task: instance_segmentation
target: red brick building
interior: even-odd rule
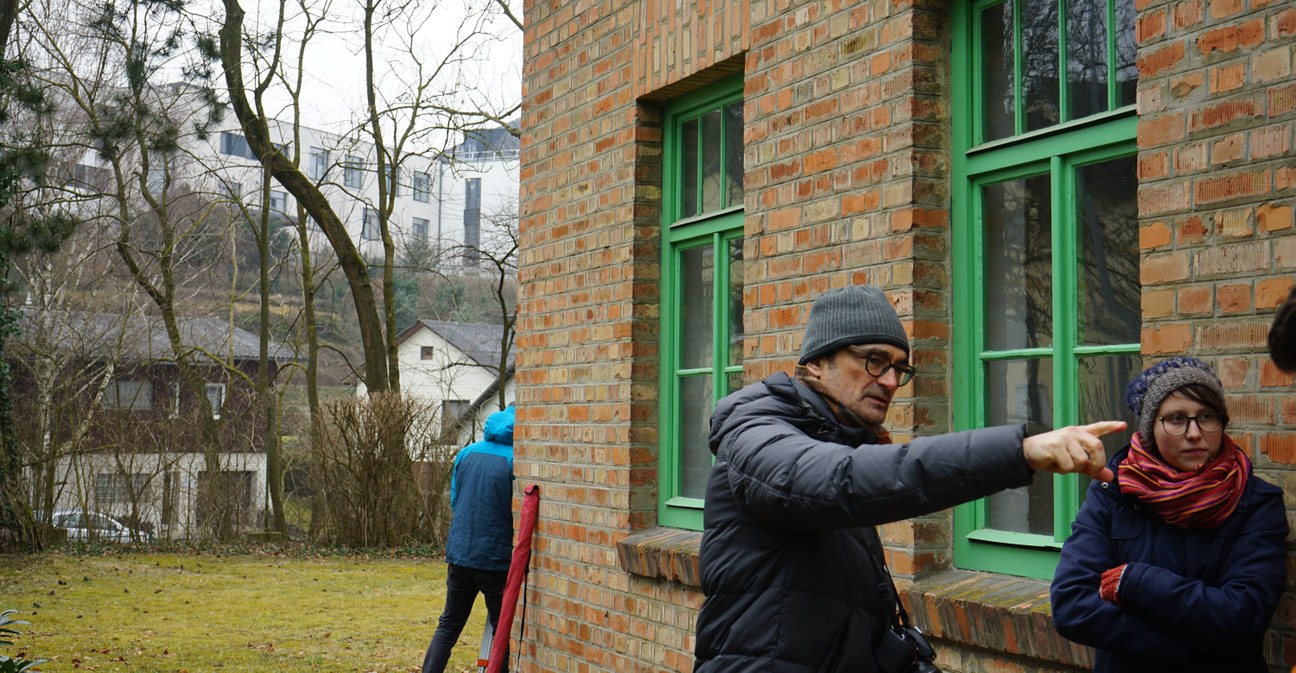
[[[828,288],[865,281],[885,289],[910,332],[919,376],[899,392],[887,425],[898,438],[1006,422],[1051,426],[1129,415],[1121,401],[1125,385],[1146,363],[1173,354],[1192,354],[1215,363],[1230,395],[1231,429],[1264,477],[1285,487],[1296,479],[1296,396],[1264,352],[1270,317],[1296,279],[1296,154],[1296,6],[1285,0],[843,0],[828,2],[601,0],[556,2],[525,2],[517,464],[520,482],[541,484],[542,500],[521,656],[524,671],[691,671],[701,496],[710,457],[704,440],[711,404],[730,390],[793,365],[811,301]],[[883,527],[888,559],[917,618],[937,640],[944,671],[1069,671],[1089,665],[1091,653],[1056,636],[1050,623],[1047,582],[1085,485],[1076,477],[1043,478],[1030,487],[925,518]],[[1276,671],[1296,664],[1296,602],[1280,605],[1266,647]]]

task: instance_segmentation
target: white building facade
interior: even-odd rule
[[[398,250],[433,257],[438,268],[473,268],[481,252],[509,246],[516,228],[519,161],[517,139],[503,128],[472,134],[449,152],[411,153],[396,157],[395,169],[387,168],[389,190],[395,191],[388,223]],[[372,144],[314,128],[300,127],[300,169],[319,186],[362,254],[374,259],[382,256],[378,162]],[[216,167],[217,189],[253,208],[260,208],[262,170],[240,129],[233,127],[213,135],[202,161]],[[289,222],[297,220],[297,201],[277,182],[270,187],[269,209]],[[271,125],[272,140],[292,154],[292,126],[277,121]]]

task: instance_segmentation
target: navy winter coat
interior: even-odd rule
[[[493,572],[508,572],[512,551],[512,526],[513,438],[515,419],[515,408],[511,406],[489,416],[484,426],[484,440],[462,448],[455,458],[450,493],[452,519],[447,541],[446,560],[451,564]]]
[[[1092,482],[1063,550],[1050,590],[1055,627],[1065,638],[1096,648],[1096,672],[1261,673],[1267,670],[1262,651],[1263,636],[1286,585],[1286,539],[1288,527],[1281,489],[1252,475],[1235,513],[1217,531],[1184,530],[1173,527],[1129,495],[1121,494],[1118,483]],[[1099,582],[1102,572],[1124,563],[1128,564],[1120,590],[1120,606],[1100,599]],[[1127,446],[1109,464],[1113,471],[1129,450]]]
[[[1008,488],[1028,484],[1032,476],[1022,453],[1022,426],[990,428],[918,439],[908,444],[877,445],[873,432],[839,425],[819,394],[785,374],[777,374],[720,400],[711,422],[710,449],[717,455],[706,489],[703,536],[699,561],[705,599],[697,619],[696,673],[874,673],[873,648],[895,610],[885,578],[879,575],[881,547],[873,526],[929,513]]]

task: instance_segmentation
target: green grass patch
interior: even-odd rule
[[[110,673],[262,673],[266,671],[371,672],[418,672],[444,602],[445,563],[441,560],[417,556],[385,557],[376,555],[294,556],[158,553],[113,553],[97,555],[51,552],[32,556],[0,556],[0,609],[17,609],[14,618],[28,621],[5,654],[49,659],[41,668],[50,671],[91,670]],[[473,673],[486,611],[480,600],[453,654],[448,671]]]

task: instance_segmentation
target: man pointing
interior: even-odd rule
[[[892,626],[898,625],[897,600],[887,574],[875,526],[922,515],[1030,483],[1035,472],[1080,473],[1110,481],[1101,435],[1125,429],[1125,422],[1109,421],[1026,436],[1024,426],[1001,426],[916,439],[908,444],[893,444],[883,426],[894,392],[913,377],[908,339],[895,310],[878,288],[858,285],[828,290],[813,303],[794,377],[781,372],[721,399],[711,420],[710,447],[716,458],[706,491],[700,565],[705,600],[698,616],[695,672],[886,673]]]

